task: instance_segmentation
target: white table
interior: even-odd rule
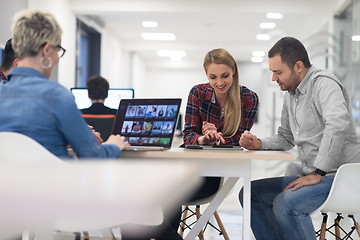
[[[195,164],[200,167],[202,176],[211,176],[228,177],[227,180],[192,229],[185,237],[186,240],[194,240],[200,231],[211,217],[230,191],[234,186],[240,177],[242,177],[244,181],[243,232],[243,239],[247,240],[251,239],[250,215],[250,204],[251,160],[294,160],[295,157],[291,153],[279,151],[250,151],[228,150],[198,150],[177,148],[173,148],[166,151],[145,151],[133,152],[127,151],[123,152],[122,157],[123,161],[128,159],[126,158],[148,159],[155,159],[172,160],[177,159],[189,164]]]
[[[178,201],[187,197],[200,184],[200,178],[192,178],[199,175],[199,170],[195,164],[190,165],[179,162],[161,162],[154,160],[142,161],[124,161],[104,159],[96,160],[84,160],[61,164],[51,162],[33,163],[22,163],[0,162],[0,214],[0,239],[5,239],[13,234],[28,230],[49,233],[54,229],[65,231],[75,231],[96,230],[126,223],[149,224],[154,225],[162,223],[162,208],[171,208]],[[172,189],[178,189],[175,193]]]

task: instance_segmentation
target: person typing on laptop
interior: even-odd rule
[[[5,113],[0,115],[0,131],[8,131],[22,133],[37,141],[52,153],[61,158],[72,158],[66,146],[70,145],[79,158],[116,158],[120,156],[121,150],[127,145],[120,135],[114,135],[101,145],[81,116],[72,95],[67,89],[56,82],[48,80],[59,59],[64,55],[65,50],[61,45],[61,28],[52,14],[41,10],[25,10],[17,14],[14,19],[12,45],[18,59],[18,67],[13,68],[9,74],[10,81],[5,84],[0,84],[0,112]]]
[[[108,81],[104,78],[100,76],[92,76],[88,79],[87,83],[88,95],[90,99],[92,104],[89,108],[81,109],[82,114],[94,114],[98,115],[105,114],[116,115],[117,109],[113,109],[108,107],[104,105],[105,100],[108,96],[109,85]]]

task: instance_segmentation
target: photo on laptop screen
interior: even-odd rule
[[[163,147],[166,149],[170,148],[173,138],[181,104],[181,99],[122,99],[119,106],[113,127],[112,134],[119,134],[125,137],[127,142],[134,146],[152,146]]]

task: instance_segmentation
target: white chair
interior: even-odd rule
[[[209,204],[214,198],[222,186],[224,181],[224,178],[222,177],[220,182],[219,189],[212,195],[206,198],[198,200],[194,202],[191,202],[186,205],[184,205],[184,208],[182,212],[181,220],[180,224],[179,235],[183,237],[183,235],[186,229],[191,229],[191,228],[201,216],[201,211],[200,206],[202,205]],[[218,234],[223,236],[225,240],[229,240],[230,239],[223,224],[219,215],[217,211],[214,211],[214,216],[219,228],[218,228],[209,221],[206,225],[203,230],[201,230],[198,236],[200,240],[204,240],[204,232],[208,225],[209,225],[214,228],[220,233]],[[197,220],[191,223],[187,223],[187,219],[188,220],[195,215]],[[191,206],[195,206],[195,211],[191,209]]]
[[[321,240],[324,240],[327,232],[331,235],[335,236],[336,240],[346,239],[350,238],[351,234],[356,230],[360,238],[360,226],[356,221],[354,215],[360,213],[360,191],[353,186],[360,182],[360,163],[349,163],[341,166],[338,170],[335,176],[331,189],[327,198],[323,204],[315,211],[311,214],[314,221],[314,216],[320,212],[323,215],[320,229],[316,232],[316,236]],[[298,176],[301,172],[301,163],[297,162],[292,162],[288,167],[285,176]],[[348,232],[340,225],[340,220],[343,219],[342,214],[348,215],[354,224]],[[335,217],[334,222],[331,226],[327,228],[328,213],[336,213],[337,216]],[[345,236],[340,236],[345,234]]]
[[[22,134],[14,132],[0,132],[0,147],[1,163],[22,164],[30,164],[30,166],[38,166],[35,164],[44,164],[48,166],[52,164],[57,165],[62,165],[66,164],[65,162],[54,155],[37,142],[30,138]],[[104,229],[100,230],[103,236],[113,240],[114,236],[110,229]],[[29,239],[34,237],[32,232],[23,231],[23,239]],[[78,236],[82,233],[78,232],[73,232],[74,236]],[[84,231],[83,234],[85,239],[88,232]]]
[[[38,240],[48,240],[54,238],[53,229],[65,232],[83,232],[89,230],[107,229],[128,223],[143,224],[153,226],[161,224],[162,220],[162,207],[170,210],[177,205],[177,201],[182,201],[200,184],[199,166],[179,161],[144,161],[140,159],[132,159],[132,161],[95,161],[91,159],[79,161],[63,161],[52,154],[41,145],[32,139],[22,134],[11,132],[0,132],[0,187],[2,194],[0,205],[0,239],[6,239],[25,230],[36,233]],[[174,194],[173,189],[179,189]],[[112,233],[109,239],[114,239]]]
[[[327,198],[319,209],[323,216],[323,220],[321,228],[317,233],[321,240],[325,239],[326,232],[328,232],[332,235],[334,235],[336,240],[345,239],[352,239],[351,235],[355,230],[360,238],[360,228],[359,224],[355,219],[354,215],[360,214],[360,191],[357,184],[360,184],[360,163],[349,163],[341,166],[338,170],[335,176],[331,189]],[[347,231],[340,226],[341,215],[348,215],[352,219],[353,225],[350,230]],[[332,226],[328,228],[326,226],[328,215],[328,213],[336,213],[337,215]],[[335,232],[332,232],[333,227]]]

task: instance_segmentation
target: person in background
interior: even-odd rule
[[[225,145],[239,145],[239,139],[243,132],[251,129],[255,121],[259,100],[257,94],[239,83],[239,76],[237,64],[232,55],[224,49],[219,48],[209,51],[204,58],[203,66],[209,83],[205,83],[196,85],[190,91],[187,104],[183,134],[184,144],[187,145],[195,144],[204,145],[212,145],[216,144]],[[204,182],[197,193],[190,199],[190,202],[205,198],[212,195],[218,190],[221,178],[217,177],[206,177]],[[179,223],[174,223],[175,227]]]
[[[240,138],[240,144],[244,147],[250,149],[281,149],[288,150],[296,146],[298,150],[298,159],[301,164],[301,168],[297,176],[288,176],[264,179],[253,181],[251,185],[251,227],[257,240],[286,240],[290,239],[305,240],[316,240],[315,232],[310,214],[322,205],[328,195],[337,169],[343,164],[360,161],[360,145],[357,135],[346,90],[334,75],[322,70],[318,69],[310,63],[306,49],[300,41],[291,37],[283,37],[268,51],[269,63],[269,69],[273,72],[272,81],[276,81],[282,91],[286,91],[284,99],[281,117],[281,125],[276,136],[260,139],[246,130]],[[242,189],[239,196],[242,205],[243,194]]]
[[[117,110],[115,109],[110,108],[104,105],[105,100],[108,96],[109,84],[107,80],[100,76],[93,76],[88,79],[87,83],[88,95],[91,100],[92,104],[89,108],[79,110],[84,114],[107,114],[116,115]]]
[[[61,45],[61,28],[52,14],[40,9],[22,10],[14,16],[12,27],[13,34],[12,45],[18,61],[18,67],[12,69],[9,74],[9,82],[5,84],[0,84],[0,112],[5,113],[0,115],[0,131],[8,131],[21,133],[37,141],[53,154],[64,159],[71,157],[66,146],[70,145],[79,158],[116,158],[120,156],[121,151],[126,145],[125,138],[119,135],[111,135],[106,142],[100,144],[81,116],[70,91],[56,82],[49,80],[50,75],[61,57],[65,54],[65,50]]]
[[[3,51],[2,62],[0,68],[0,82],[5,83],[8,81],[8,75],[10,71],[12,68],[17,66],[17,64],[18,60],[16,59],[15,54],[12,47],[12,39],[9,39],[6,43]]]

